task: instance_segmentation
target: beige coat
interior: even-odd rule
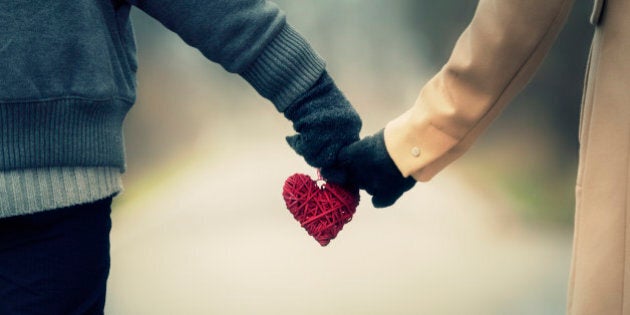
[[[474,19],[458,40],[449,60],[439,73],[426,84],[413,107],[387,125],[385,132],[386,148],[401,172],[420,181],[427,181],[464,153],[532,77],[559,33],[573,4],[573,0],[480,0]],[[574,247],[568,297],[568,313],[573,314],[630,314],[630,229],[630,124],[630,0],[596,0],[591,21],[596,26],[585,86],[580,131],[580,159],[576,189],[577,205],[575,221]]]

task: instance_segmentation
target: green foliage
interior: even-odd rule
[[[560,169],[541,168],[531,169],[522,169],[509,173],[503,173],[497,178],[501,189],[517,203],[519,215],[527,221],[538,224],[558,226],[559,227],[568,227],[572,226],[574,214],[574,195],[575,167],[567,167]]]

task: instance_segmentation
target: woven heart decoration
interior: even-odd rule
[[[359,190],[349,191],[341,186],[333,183],[327,183],[321,178],[317,180],[313,180],[310,176],[303,174],[295,174],[286,179],[283,189],[283,197],[287,207],[294,217],[308,233],[322,246],[326,246],[333,239],[334,239],[346,223],[350,222],[355,211],[359,203]],[[325,182],[320,186],[318,181]]]

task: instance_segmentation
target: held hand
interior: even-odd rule
[[[372,202],[375,207],[380,208],[391,206],[405,192],[413,187],[417,181],[411,177],[407,178],[403,177],[386,150],[384,140],[383,129],[372,136],[368,136],[341,149],[336,163],[333,166],[321,168],[321,173],[327,180],[349,186],[355,186],[368,192],[372,197]]]
[[[314,86],[284,111],[285,117],[292,121],[296,135],[287,137],[288,144],[299,154],[304,157],[307,163],[316,168],[326,167],[332,165],[336,159],[340,149],[358,140],[362,122],[358,114],[336,86],[328,74],[324,72]]]

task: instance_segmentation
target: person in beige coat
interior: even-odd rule
[[[375,206],[382,207],[390,205],[417,181],[428,181],[467,150],[504,108],[525,86],[541,64],[563,26],[574,0],[480,0],[474,17],[457,42],[447,63],[422,89],[416,102],[410,109],[386,125],[385,130],[342,149],[336,167],[322,170],[323,176],[362,188],[372,195]],[[596,0],[591,18],[595,31],[588,64],[579,133],[580,151],[577,185],[574,242],[568,297],[568,314],[630,314],[630,74],[630,0]]]

